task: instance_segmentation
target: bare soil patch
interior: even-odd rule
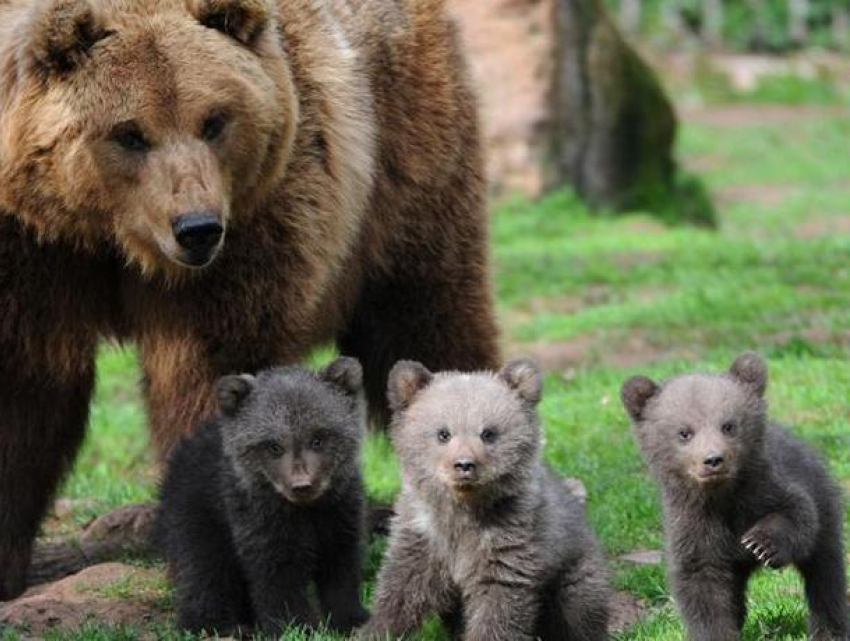
[[[827,217],[819,217],[813,218],[802,223],[795,228],[794,233],[795,237],[803,239],[808,239],[834,235],[839,234],[850,235],[850,213],[844,215]]]
[[[724,204],[739,203],[744,203],[767,207],[776,207],[780,205],[787,199],[795,194],[799,190],[797,186],[785,184],[755,183],[733,185],[717,190],[716,195],[720,203]]]
[[[89,621],[101,624],[147,626],[167,620],[166,599],[160,587],[162,583],[162,573],[158,570],[135,567],[120,563],[107,563],[89,567],[78,573],[56,582],[32,588],[18,599],[0,605],[0,628],[3,624],[23,627],[30,635],[37,636],[56,628],[69,630],[79,628]]]
[[[585,334],[571,339],[559,341],[542,341],[526,343],[513,343],[508,345],[505,351],[509,357],[527,356],[535,359],[544,370],[566,372],[576,369],[591,366],[631,367],[652,363],[673,357],[688,356],[680,351],[653,344],[640,334],[634,333],[619,337],[614,337],[601,333]]]
[[[712,106],[683,109],[681,114],[683,119],[699,124],[723,127],[747,127],[764,125],[791,124],[822,118],[837,117],[846,113],[846,108],[838,106],[806,105],[735,104],[731,105]]]

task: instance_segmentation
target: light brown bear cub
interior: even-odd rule
[[[810,613],[810,634],[813,639],[844,641],[849,638],[842,528],[843,514],[839,492],[817,454],[779,425],[768,420],[765,398],[768,366],[755,353],[743,353],[723,374],[687,374],[659,384],[641,375],[624,383],[621,394],[646,460],[660,484],[665,517],[669,576],[672,590],[692,641],[724,641],[738,639],[746,618],[746,588],[750,576],[758,567],[780,568],[793,563],[803,576]]]
[[[587,525],[581,500],[570,494],[563,481],[545,467],[540,458],[540,427],[536,407],[541,395],[541,376],[535,364],[522,360],[509,363],[497,374],[431,373],[421,364],[403,360],[390,373],[388,398],[394,414],[391,436],[402,466],[402,486],[385,561],[378,578],[374,616],[361,632],[367,639],[405,634],[419,626],[428,614],[438,613],[454,637],[467,641],[588,640],[605,638],[609,614],[607,574],[598,544]]]

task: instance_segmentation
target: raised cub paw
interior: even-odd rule
[[[780,568],[788,564],[790,560],[777,536],[767,528],[757,525],[752,528],[742,537],[741,542],[748,551],[761,563],[768,568]]]

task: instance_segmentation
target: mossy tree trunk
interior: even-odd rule
[[[581,196],[593,205],[617,209],[639,206],[647,195],[663,192],[671,187],[675,169],[672,152],[676,129],[675,113],[655,75],[623,38],[600,0],[558,0],[553,7],[556,36],[555,66],[552,96],[553,106],[552,156],[550,185],[571,184]]]

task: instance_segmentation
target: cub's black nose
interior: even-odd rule
[[[474,472],[476,468],[475,462],[469,459],[459,459],[454,463],[454,467],[456,471],[461,472],[465,474]]]
[[[303,481],[297,481],[292,484],[292,491],[297,494],[303,494],[309,492],[312,488],[312,484],[308,479]]]
[[[708,468],[715,469],[719,468],[723,463],[724,460],[723,457],[717,454],[712,454],[704,459],[704,463]]]
[[[200,262],[205,262],[211,252],[218,244],[224,231],[221,224],[216,216],[207,212],[198,212],[178,216],[172,223],[173,234],[179,245],[188,252],[194,258],[205,259]]]

